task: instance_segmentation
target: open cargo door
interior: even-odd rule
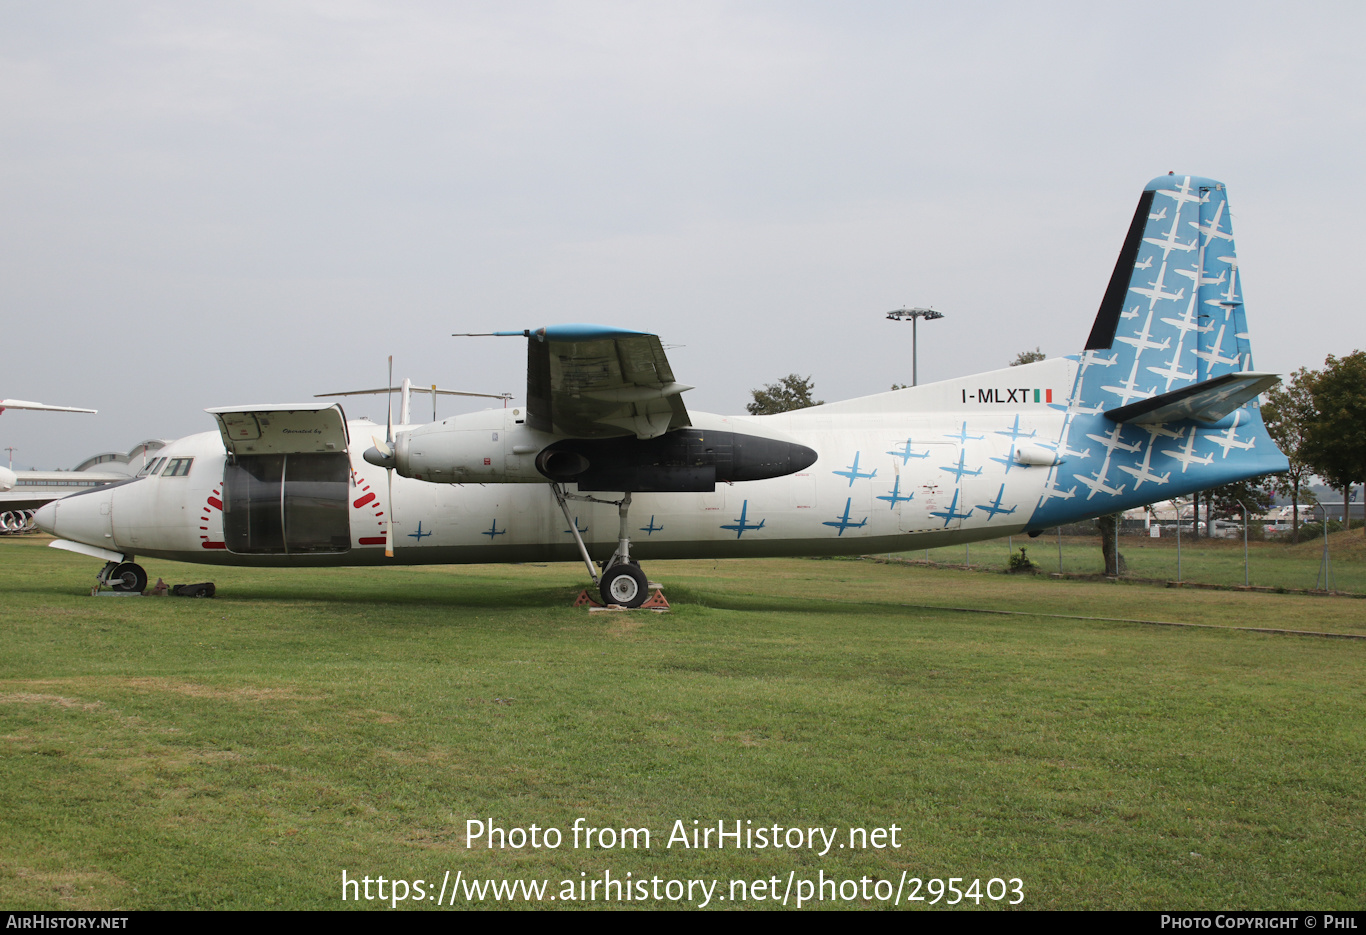
[[[345,417],[340,404],[303,403],[280,406],[225,407],[206,410],[217,420],[228,454],[269,454],[346,453],[349,443]]]
[[[223,506],[225,543],[229,551],[246,554],[293,554],[346,552],[350,547],[348,496],[350,484],[349,440],[344,414],[339,404],[301,404],[282,406],[228,407],[206,410],[216,418],[228,453],[224,469]]]

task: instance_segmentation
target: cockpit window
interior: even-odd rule
[[[176,459],[170,459],[161,475],[163,477],[173,477],[186,476],[189,474],[194,458],[178,458]]]

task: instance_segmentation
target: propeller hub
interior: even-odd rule
[[[365,461],[371,464],[391,471],[395,466],[395,461],[392,448],[386,453],[375,447],[370,447],[362,454]]]

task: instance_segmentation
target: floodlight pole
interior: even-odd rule
[[[913,332],[913,386],[918,385],[918,317],[912,316]]]
[[[917,347],[918,331],[918,320],[922,318],[929,320],[935,320],[943,318],[944,314],[931,308],[902,308],[886,313],[886,319],[900,321],[911,320],[913,327],[913,386],[918,385],[918,351]]]

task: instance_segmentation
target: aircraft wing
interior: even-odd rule
[[[0,404],[0,413],[7,409],[54,411],[92,413],[96,413],[98,410],[50,405],[35,402],[15,399],[1,399]]]
[[[543,431],[577,438],[602,438],[633,435],[641,439],[655,438],[671,430],[692,425],[679,394],[693,387],[676,382],[657,335],[578,323],[521,332],[528,340],[527,426]]]

